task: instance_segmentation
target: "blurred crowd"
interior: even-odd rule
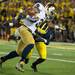
[[[7,39],[11,36],[9,35],[14,35],[15,33],[16,28],[19,27],[18,20],[16,20],[17,17],[19,13],[21,13],[23,14],[19,16],[22,17],[24,16],[21,16],[26,14],[26,12],[25,12],[27,7],[30,7],[34,5],[37,1],[43,3],[43,5],[45,5],[49,2],[55,5],[56,11],[55,10],[56,14],[54,18],[53,25],[52,23],[51,28],[54,33],[54,38],[51,40],[55,41],[59,41],[70,42],[75,42],[75,0],[8,0],[8,1],[1,3],[0,4],[0,39],[2,39],[9,40]],[[23,11],[24,9],[24,13]],[[12,23],[13,21],[13,25]]]

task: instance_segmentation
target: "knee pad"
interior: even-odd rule
[[[26,47],[25,47],[22,53],[22,57],[26,58],[27,56],[34,46],[34,44],[30,44]]]

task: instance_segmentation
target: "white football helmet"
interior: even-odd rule
[[[39,3],[37,3],[33,6],[38,9],[40,10],[38,11],[45,11],[45,6],[44,8],[43,4]]]
[[[34,6],[34,8],[36,8],[38,12],[37,14],[39,17],[39,19],[44,19],[45,17],[46,11],[45,10],[45,6],[44,8],[43,4],[39,3],[36,3]]]
[[[48,3],[47,3],[45,7],[46,11],[46,13],[50,13],[54,11],[55,11],[55,7],[54,4]]]

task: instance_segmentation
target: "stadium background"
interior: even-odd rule
[[[19,13],[19,11],[24,10],[26,10],[26,7],[33,6],[31,5],[35,4],[36,1],[40,1],[41,2],[45,5],[49,2],[54,3],[54,4],[56,8],[56,11],[57,15],[56,13],[54,23],[55,24],[51,25],[51,27],[55,34],[53,40],[54,41],[61,41],[74,42],[75,40],[75,0],[9,0],[3,3],[0,3],[0,38],[3,39],[8,40],[9,36],[14,34],[15,33],[15,29],[20,25],[18,23],[15,19],[15,18]],[[10,23],[12,22],[15,24],[13,25],[8,23]],[[57,29],[53,29],[54,25],[56,28]]]
[[[75,75],[75,43],[74,44],[75,40],[75,0],[52,0],[49,2],[54,2],[57,10],[55,11],[57,12],[56,17],[54,23],[54,25],[51,25],[51,27],[55,34],[54,39],[51,41],[58,41],[71,42],[73,42],[72,43],[68,43],[56,42],[51,42],[47,47],[48,54],[46,62],[42,63],[44,64],[39,65],[38,70],[39,68],[39,72],[36,73],[32,72],[32,68],[31,70],[30,66],[34,60],[38,57],[38,54],[36,48],[32,56],[32,59],[31,59],[29,64],[24,66],[25,68],[25,72],[23,73],[20,72],[15,69],[16,62],[20,60],[17,58],[13,59],[8,61],[3,64],[3,68],[0,68],[0,75],[26,75],[24,74],[29,75],[34,75],[32,74],[41,75]],[[14,34],[16,29],[18,26],[17,21],[15,21],[14,20],[14,18],[17,14],[18,16],[19,10],[24,9],[25,11],[26,7],[24,6],[31,6],[34,2],[34,0],[26,0],[29,2],[27,2],[24,0],[10,0],[6,2],[0,4],[0,56],[4,55],[11,51],[15,50],[17,43],[16,43],[13,41],[9,41],[9,42],[7,41],[10,35]],[[48,2],[50,1],[47,0],[41,0],[44,5]],[[14,24],[15,25],[10,24],[10,25],[8,24],[12,22],[13,20],[14,22]],[[54,27],[56,24],[56,29],[54,29]],[[59,28],[60,26],[60,30]]]

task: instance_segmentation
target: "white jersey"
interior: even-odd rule
[[[22,21],[25,26],[29,28],[32,32],[34,35],[36,28],[35,24],[36,26],[35,22],[33,23],[26,19],[23,19]]]
[[[38,24],[40,20],[38,18],[37,22],[36,19],[32,17],[31,18],[28,14],[26,18],[21,20],[24,25],[32,31],[32,34],[35,34],[36,28],[36,24]]]
[[[29,22],[31,21],[27,19],[23,19],[22,21],[24,24],[26,26],[31,30],[33,34],[35,34],[36,28],[36,24],[40,24],[39,23],[41,19],[45,19],[46,15],[45,17],[45,7],[40,3],[36,3],[34,6],[34,7],[38,5],[40,6],[38,7],[40,11],[40,12],[35,15],[39,18],[36,22]],[[33,19],[30,17],[28,17],[29,19],[34,20],[34,17]]]
[[[39,18],[40,19],[45,19],[46,15],[45,17],[46,13],[46,11],[44,6],[40,3],[37,3],[33,6],[39,9],[39,13],[37,13],[37,15]]]
[[[36,28],[36,24],[40,24],[39,23],[41,19],[45,19],[46,18],[45,13],[46,15],[45,8],[41,3],[36,3],[34,6],[34,7],[38,5],[39,5],[39,8],[40,12],[35,15],[39,18],[36,22],[34,18],[32,18],[29,16],[26,18],[21,20],[25,26],[29,28],[31,30],[33,34],[35,34]],[[31,20],[31,21],[30,22],[30,20]],[[31,22],[32,21],[34,22]]]

